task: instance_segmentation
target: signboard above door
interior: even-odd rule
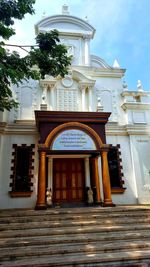
[[[55,139],[52,146],[52,150],[96,150],[96,148],[95,144],[93,140],[88,134],[83,131],[75,129],[69,129],[71,130],[66,130],[60,133]]]

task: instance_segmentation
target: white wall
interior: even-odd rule
[[[11,165],[12,155],[12,145],[15,144],[19,145],[24,144],[30,145],[33,144],[37,144],[37,138],[34,136],[25,136],[17,135],[13,136],[5,135],[6,136],[2,136],[1,145],[1,155],[0,176],[0,209],[17,208],[31,208],[35,207],[36,199],[37,182],[38,174],[38,166],[37,162],[38,158],[37,152],[37,147],[36,145],[35,151],[35,155],[34,170],[33,175],[34,173],[33,184],[34,182],[33,191],[31,197],[23,198],[11,198],[8,193],[10,190],[9,184],[11,183],[10,175],[12,174],[11,169],[12,163]]]
[[[138,197],[138,202],[141,204],[146,204],[150,203],[150,136],[130,136],[131,144],[131,148],[133,159],[133,165],[135,173],[137,187]]]
[[[115,195],[114,193],[112,196],[113,200],[115,204],[137,204],[137,190],[135,180],[134,172],[131,154],[130,145],[130,141],[128,136],[107,136],[107,143],[110,144],[115,145],[120,144],[120,148],[122,161],[123,170],[122,168],[123,175],[123,179],[125,183],[124,186],[126,189],[124,193],[119,195],[120,194]]]

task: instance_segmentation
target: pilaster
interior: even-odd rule
[[[88,66],[90,65],[90,39],[88,35],[85,35],[84,38],[84,64]]]
[[[92,111],[92,86],[89,86],[88,89],[89,103],[89,111]]]
[[[102,201],[101,199],[100,188],[99,177],[98,162],[98,157],[95,157],[91,159],[92,161],[92,174],[93,184],[95,188],[96,186],[96,201],[99,205]]]
[[[90,178],[90,173],[89,162],[89,158],[87,158],[89,157],[85,158],[84,163],[85,161],[85,182],[86,180],[85,184],[86,182],[86,187],[91,187]]]
[[[82,102],[81,100],[82,104],[82,108],[81,106],[82,111],[85,111],[85,96],[86,86],[88,85],[82,85],[80,86],[82,95]]]
[[[53,159],[50,157],[48,157],[48,189],[52,188],[51,189],[52,191],[53,188]]]
[[[103,188],[104,200],[104,204],[102,205],[107,206],[115,206],[112,201],[111,192],[110,178],[109,174],[109,170],[108,163],[107,154],[109,150],[109,146],[107,145],[103,146],[103,147],[101,151],[102,168],[102,178]]]
[[[39,154],[39,169],[38,182],[38,186],[37,201],[35,209],[46,209],[46,195],[45,197],[46,191],[46,152],[40,151]]]

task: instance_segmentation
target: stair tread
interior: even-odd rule
[[[63,255],[76,252],[76,253],[83,252],[88,252],[86,253],[93,252],[97,252],[101,253],[113,251],[120,251],[130,249],[130,250],[141,249],[150,249],[150,239],[149,241],[143,240],[144,241],[138,240],[134,240],[131,242],[132,241],[113,242],[109,241],[105,242],[98,243],[100,242],[94,242],[74,243],[76,244],[71,243],[63,244],[63,246],[59,244],[55,244],[55,247],[53,244],[49,245],[44,245],[44,248],[42,245],[26,246],[20,247],[18,248],[14,246],[11,248],[1,248],[0,251],[0,258],[6,257],[8,258],[14,256],[21,257],[26,256],[24,257],[30,256],[51,255],[55,254],[59,255],[61,254]]]
[[[122,262],[132,260],[140,260],[145,259],[150,260],[150,250],[139,250],[131,251],[125,250],[127,251],[112,253],[101,253],[103,254],[95,253],[88,253],[84,254],[82,253],[67,255],[57,255],[57,257],[52,255],[46,256],[34,257],[30,257],[30,260],[24,259],[20,259],[16,260],[12,258],[12,260],[10,261],[3,261],[3,267],[9,267],[13,266],[18,267],[29,266],[27,267],[36,266],[66,266],[70,264],[79,264],[94,263],[101,262],[99,263],[112,262]]]
[[[123,214],[127,212],[132,214],[133,216],[132,212],[134,209],[134,213],[138,212],[149,213],[150,213],[150,206],[145,206],[147,205],[141,206],[143,205],[137,206],[133,206],[135,205],[131,206],[126,206],[108,207],[104,207],[106,208],[100,207],[89,207],[71,208],[73,209],[65,208],[54,208],[46,210],[43,210],[42,213],[44,216],[49,215],[57,216],[64,215],[77,214],[81,215],[85,215],[91,213],[96,213],[109,214],[110,211],[110,209],[113,216],[113,212],[117,213],[121,213]],[[13,210],[1,210],[1,218],[4,217],[11,217],[9,218],[16,217],[20,217],[28,215],[28,216],[32,216],[37,217],[41,215],[41,211],[30,209],[26,210],[20,209],[22,210],[17,209]]]
[[[48,228],[28,229],[24,229],[24,231],[20,230],[11,230],[1,231],[0,234],[0,238],[7,237],[13,237],[26,236],[41,235],[56,235],[76,233],[77,234],[83,233],[87,233],[92,232],[90,233],[101,232],[110,232],[123,230],[121,231],[129,230],[127,231],[134,230],[150,230],[150,224],[138,225],[139,224],[133,225],[121,225],[117,224],[119,225],[105,225],[91,226],[87,226],[81,227],[83,226],[78,227],[77,225],[75,228],[75,226],[64,228],[58,228],[60,227],[54,228]]]
[[[150,241],[150,231],[143,230],[139,231],[134,231],[130,232],[126,231],[122,232],[122,231],[115,233],[117,232],[111,233],[104,233],[102,234],[104,235],[91,233],[75,235],[73,234],[65,235],[47,236],[34,236],[11,238],[4,238],[0,239],[0,247],[9,246],[20,246],[25,245],[27,246],[31,244],[33,245],[37,243],[38,241],[38,244],[43,244],[43,245],[51,243],[53,244],[57,244],[58,243],[63,244],[66,242],[73,242],[71,243],[87,241],[88,242],[92,241],[96,241],[96,240],[100,242],[107,240],[126,240],[131,239],[129,240],[142,239],[149,239]]]
[[[43,217],[49,217],[49,221],[50,220],[54,218],[59,218],[60,220],[64,218],[82,218],[88,215],[89,217],[89,215],[103,217],[101,216],[108,217],[106,216],[114,217],[114,216],[116,217],[122,214],[122,216],[139,216],[140,214],[144,216],[146,215],[150,215],[150,209],[143,209],[135,211],[132,214],[132,210],[119,210],[108,212],[108,209],[105,213],[104,210],[100,210],[95,211],[95,209],[93,212],[89,210],[90,211],[82,212],[73,212],[75,211],[69,212],[69,211],[61,213],[57,212],[51,213],[53,212],[44,212],[42,213]],[[27,216],[32,219],[36,218],[39,219],[41,215],[41,213],[36,213],[36,211],[32,210],[31,212],[21,213],[13,213],[15,212],[8,214],[10,213],[6,214],[2,212],[1,215],[0,221],[3,221],[3,219],[8,219],[12,220],[16,218],[20,219],[24,219]],[[61,214],[61,218],[60,216]],[[52,216],[54,217],[51,217]]]
[[[90,219],[86,220],[84,219],[77,221],[62,221],[56,220],[52,222],[53,221],[44,221],[39,224],[39,222],[31,222],[29,225],[29,222],[20,223],[16,222],[10,224],[6,223],[0,224],[0,231],[9,230],[10,227],[12,230],[16,230],[40,228],[47,228],[51,227],[52,228],[63,227],[74,226],[88,226],[93,225],[96,223],[97,225],[101,225],[102,223],[105,225],[115,225],[117,222],[117,225],[124,225],[127,223],[125,219],[124,221],[124,218],[119,219],[117,218],[110,218],[104,219],[103,217],[103,221],[101,220],[95,220]],[[142,224],[146,225],[144,224],[150,223],[150,217],[145,219],[141,218],[140,219],[134,218],[128,218],[128,224],[136,224],[134,223]]]

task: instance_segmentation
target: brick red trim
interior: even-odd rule
[[[11,187],[11,191],[9,193],[11,197],[29,197],[31,196],[33,183],[32,180],[34,176],[33,174],[34,166],[34,158],[35,152],[34,150],[35,146],[36,145],[32,144],[29,146],[26,144],[19,145],[15,144],[13,144],[12,147],[12,157],[11,164],[12,164],[11,168],[12,174],[11,172],[10,179],[11,181],[9,185]],[[28,181],[30,188],[31,189],[27,192],[19,192],[15,190],[15,180],[16,174],[17,154],[17,148],[19,148],[20,147],[26,147],[31,149],[31,151],[29,157],[29,172]]]

